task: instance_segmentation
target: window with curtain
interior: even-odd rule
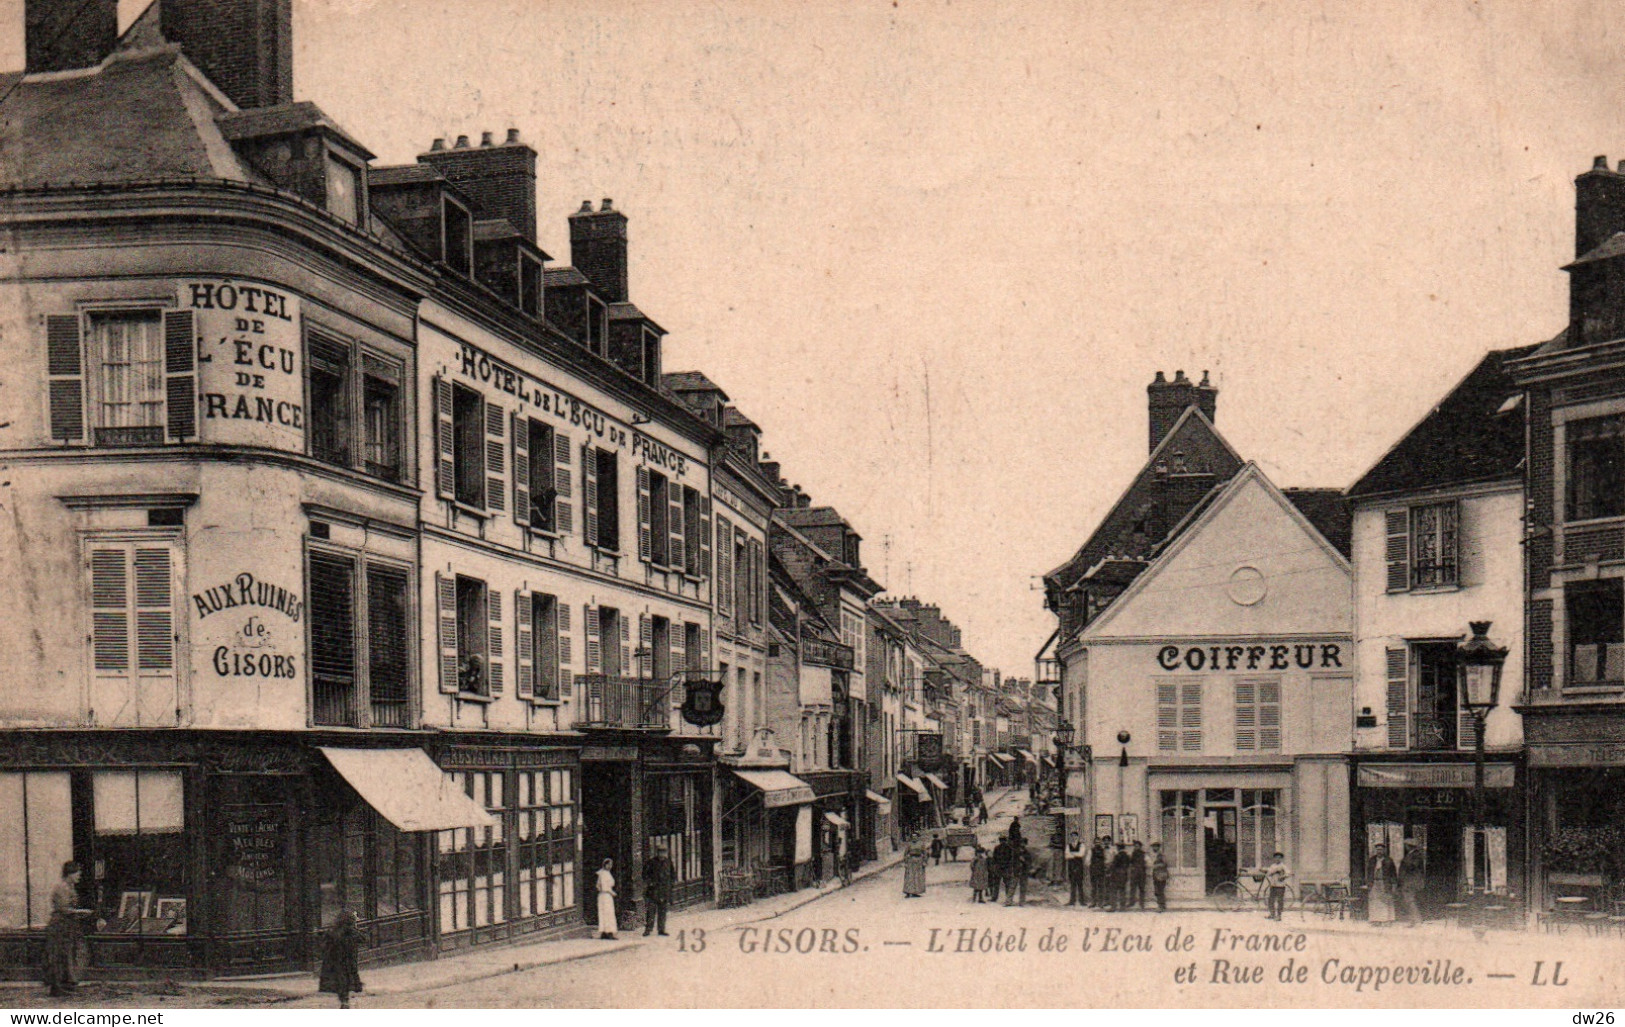
[[[504,829],[504,800],[503,773],[496,771],[469,771],[447,774],[448,786],[461,790],[493,815],[497,823],[490,827],[444,830],[437,833],[440,858],[439,898],[441,906],[441,933],[448,933],[506,922],[507,841]]]
[[[89,318],[90,343],[89,362],[94,376],[96,427],[109,429],[157,429],[153,441],[162,442],[165,419],[165,356],[161,313],[156,310],[94,312]]]
[[[521,917],[556,913],[573,909],[576,905],[576,822],[573,769],[523,771],[518,774],[518,809],[516,842],[519,858],[518,913]]]
[[[1277,835],[1279,792],[1274,789],[1242,789],[1238,828],[1238,866],[1242,868],[1260,868],[1268,866],[1275,851],[1282,847]]]
[[[1199,847],[1200,825],[1197,792],[1193,790],[1165,790],[1160,792],[1161,804],[1161,837],[1164,855],[1171,869],[1196,869],[1202,864]]]

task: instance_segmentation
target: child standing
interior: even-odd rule
[[[970,870],[970,886],[973,893],[973,901],[982,904],[985,900],[984,896],[989,884],[989,870],[987,853],[978,843],[975,847]]]

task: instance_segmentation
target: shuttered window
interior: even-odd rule
[[[314,724],[352,726],[357,723],[357,657],[355,614],[355,560],[327,553],[313,552],[309,558],[310,658]]]
[[[406,570],[373,564],[367,567],[367,604],[368,692],[372,709],[372,723],[376,726],[409,726],[411,693],[410,614],[410,579]]]
[[[704,541],[709,529],[708,523],[702,523],[702,498],[697,490],[685,485],[682,489],[683,497],[683,518],[685,541],[685,559],[684,570],[690,577],[702,577],[704,573],[702,559],[710,550]]]
[[[1387,741],[1389,749],[1405,749],[1408,745],[1408,719],[1409,653],[1406,647],[1387,648],[1385,656]]]
[[[1244,680],[1235,682],[1235,747],[1238,752],[1279,752],[1281,745],[1280,681],[1276,680]]]
[[[454,497],[458,503],[477,508],[485,507],[486,472],[485,465],[486,405],[480,393],[459,385],[452,385],[451,427]]]
[[[93,312],[89,317],[89,359],[95,415],[95,441],[97,445],[143,445],[164,443],[166,435],[165,405],[167,393],[165,355],[161,313],[155,310]]]
[[[166,541],[117,542],[94,540],[88,545],[92,666],[97,679],[128,682],[133,688],[139,681],[174,678],[176,662],[174,588],[177,554],[174,544]]]
[[[620,549],[620,530],[618,455],[612,450],[593,448],[593,458],[595,463],[597,522],[597,545],[604,550],[616,551]]]
[[[490,622],[487,599],[487,590],[484,581],[458,575],[455,579],[455,621],[457,676],[457,688],[458,692],[484,696],[492,693],[488,669],[490,656],[487,645]]]
[[[1157,747],[1159,752],[1178,752],[1178,725],[1179,703],[1177,684],[1159,683],[1156,687],[1157,717]]]
[[[555,596],[541,593],[531,593],[531,616],[533,643],[534,699],[551,701],[560,698],[561,661],[560,612],[563,608]]]
[[[1385,546],[1386,578],[1386,591],[1391,592],[1403,592],[1410,588],[1410,552],[1409,509],[1386,511],[1385,518],[1386,541]]]
[[[1202,735],[1201,684],[1197,682],[1184,682],[1179,685],[1180,699],[1179,719],[1181,751],[1193,752],[1202,750]]]
[[[656,566],[665,567],[671,563],[671,506],[668,481],[663,475],[653,471],[647,471],[648,489],[649,561]]]
[[[725,619],[731,616],[734,600],[733,526],[729,520],[719,514],[716,518],[716,579],[715,586],[717,614]]]

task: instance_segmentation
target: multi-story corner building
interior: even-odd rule
[[[1426,882],[1423,904],[1436,908],[1474,892],[1525,895],[1525,793],[1522,720],[1514,708],[1523,674],[1523,586],[1519,541],[1523,534],[1525,418],[1520,392],[1505,369],[1535,347],[1488,353],[1452,391],[1352,486],[1355,645],[1357,649],[1350,846],[1356,882],[1360,880],[1376,843],[1402,853],[1404,842],[1415,842],[1423,854]],[[1475,621],[1490,621],[1493,641],[1509,650],[1500,702],[1485,721],[1485,817],[1480,824],[1474,816],[1475,758],[1474,719],[1458,702],[1457,651]]]
[[[628,301],[625,219],[608,200],[571,218],[572,267],[549,272],[536,241],[535,153],[517,139],[434,145],[409,166],[387,168],[310,102],[293,102],[291,16],[286,0],[161,0],[118,39],[114,0],[65,7],[29,0],[27,72],[7,79],[8,132],[0,151],[5,423],[0,442],[10,472],[0,572],[26,599],[0,629],[11,682],[0,702],[0,820],[27,827],[0,840],[0,943],[13,967],[37,962],[56,867],[72,857],[88,868],[80,898],[100,914],[88,943],[93,966],[181,973],[305,967],[318,934],[348,909],[360,917],[366,959],[431,953],[532,932],[580,927],[594,864],[612,857],[630,906],[646,851],[662,843],[677,866],[679,902],[710,895],[716,845],[712,749],[721,735],[678,716],[685,674],[711,676],[710,459],[726,435],[658,388],[662,330]]]
[[[1619,876],[1617,829],[1625,820],[1625,469],[1625,226],[1625,172],[1611,170],[1601,156],[1576,182],[1576,259],[1570,266],[1570,311],[1567,329],[1508,367],[1526,397],[1528,422],[1526,578],[1528,591],[1527,680],[1521,703],[1530,777],[1528,849],[1535,903],[1545,906],[1558,891],[1588,888],[1594,895],[1606,875]]]

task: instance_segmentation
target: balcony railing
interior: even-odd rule
[[[614,677],[602,675],[584,675],[576,678],[578,716],[574,727],[594,729],[671,730],[671,689],[666,683],[649,679]]]

